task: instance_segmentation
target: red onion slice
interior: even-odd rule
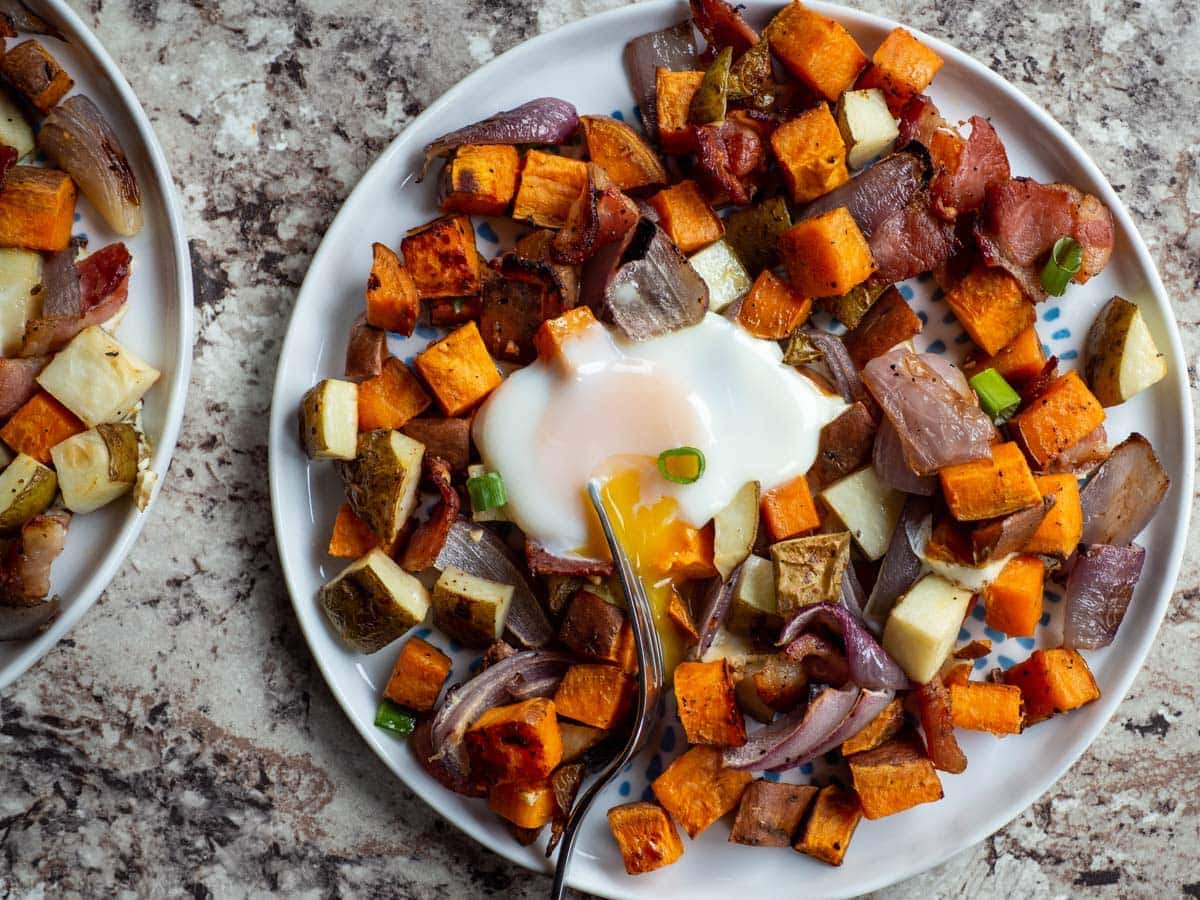
[[[890,486],[905,493],[926,496],[934,495],[938,487],[938,479],[936,475],[918,475],[908,465],[898,433],[890,420],[885,417],[879,425],[876,436],[872,454],[872,465],[879,479]]]
[[[815,329],[809,335],[811,342],[821,353],[839,392],[848,403],[863,401],[870,405],[871,401],[865,389],[857,368],[854,364],[842,340],[837,336]]]
[[[694,68],[696,51],[691,21],[683,21],[671,27],[637,37],[627,43],[624,52],[624,60],[634,97],[647,134],[652,140],[657,139],[656,73],[658,68],[673,70],[688,70]]]
[[[701,660],[711,645],[726,615],[741,574],[742,566],[740,565],[730,573],[729,578],[723,581],[718,576],[708,580],[696,620],[699,634],[698,640],[691,652],[691,659]]]
[[[824,743],[811,752],[810,758],[816,758],[838,748],[846,741],[854,737],[875,719],[892,700],[895,696],[894,691],[888,690],[877,691],[873,690],[862,690],[852,710],[842,723],[829,737]]]
[[[1148,440],[1135,432],[1115,448],[1080,493],[1084,522],[1081,543],[1090,544],[1124,545],[1130,543],[1148,524],[1169,488],[1170,480]]]
[[[808,606],[791,619],[785,627],[780,639],[780,645],[789,645],[815,625],[821,625],[841,637],[844,646],[852,680],[861,687],[879,690],[884,689],[901,690],[909,687],[909,680],[900,667],[883,649],[857,618],[839,604],[827,602]]]
[[[641,220],[631,231],[633,236],[626,250],[625,260],[606,287],[604,294],[604,316],[633,341],[647,340],[697,324],[703,319],[709,303],[708,286],[661,228],[646,220]]]
[[[841,687],[851,680],[849,665],[841,648],[836,646],[825,638],[813,633],[801,635],[788,644],[784,652],[787,657],[802,664],[804,670],[810,681]]]
[[[566,142],[576,131],[579,121],[576,109],[571,103],[557,98],[544,97],[532,100],[512,109],[499,112],[488,118],[443,135],[425,147],[421,179],[425,176],[434,158],[445,156],[458,147],[467,144],[544,144],[557,145]]]
[[[863,618],[868,627],[878,635],[882,634],[883,626],[896,602],[915,582],[921,574],[922,561],[915,553],[912,536],[930,514],[931,504],[927,499],[914,496],[907,499],[883,560],[875,583],[866,605]]]
[[[1136,545],[1123,546],[1091,545],[1085,547],[1078,553],[1066,587],[1063,646],[1079,649],[1098,649],[1111,644],[1126,613],[1145,561],[1145,549]]]
[[[817,751],[828,743],[854,709],[862,692],[854,685],[842,689],[826,688],[812,698],[803,711],[796,711],[750,734],[746,743],[740,747],[727,749],[722,756],[725,767],[745,771],[778,771],[796,766],[814,757]]]

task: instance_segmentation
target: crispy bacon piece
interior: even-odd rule
[[[637,205],[609,180],[603,169],[590,163],[588,184],[573,205],[566,224],[554,237],[550,256],[555,262],[566,265],[578,265],[588,259],[601,247],[619,240],[636,224],[640,216]]]
[[[49,593],[51,588],[50,577],[52,564],[64,548],[71,515],[64,511],[55,511],[34,517],[22,527],[19,539],[13,543],[0,563],[0,605],[24,607],[38,605]]]
[[[32,357],[30,358],[0,358],[0,422],[10,416],[23,406],[38,390],[36,378],[49,362],[49,357]]]
[[[744,21],[737,8],[722,0],[689,0],[694,24],[712,47],[732,46],[734,57],[739,56],[759,41],[759,35]]]
[[[718,204],[726,201],[737,205],[748,205],[757,187],[766,163],[764,136],[770,126],[740,111],[731,114],[723,124],[694,127],[696,143],[696,163],[700,179]]]
[[[934,214],[934,203],[929,192],[921,189],[911,197],[907,205],[887,218],[875,230],[868,242],[878,268],[872,277],[880,283],[895,283],[931,270],[943,264],[956,253],[960,245],[953,226]]]
[[[18,159],[17,151],[13,148],[5,145],[0,145],[0,187],[2,187],[9,171],[16,163]]]
[[[952,221],[965,212],[975,211],[983,205],[986,189],[991,184],[1008,181],[1011,177],[1011,170],[1005,149],[993,127],[987,120],[979,116],[970,118],[971,133],[965,140],[955,132],[940,131],[932,138],[930,150],[935,166],[935,172],[930,185],[934,201],[934,210],[945,219]]]
[[[421,572],[434,566],[445,543],[451,527],[457,519],[461,506],[461,500],[451,481],[451,466],[444,460],[435,456],[426,456],[424,461],[425,477],[440,493],[440,498],[431,511],[429,517],[413,530],[400,562],[401,567],[410,572]]]
[[[125,243],[119,242],[103,248],[75,263],[74,270],[62,274],[78,283],[69,285],[70,297],[44,297],[43,308],[52,311],[28,322],[22,345],[22,356],[31,357],[45,356],[61,349],[85,328],[106,322],[118,312],[127,300],[132,257]],[[47,277],[44,286],[48,294],[52,290],[69,290],[65,281],[51,286],[51,279]]]
[[[968,763],[954,735],[949,693],[938,674],[922,687],[916,693],[919,716],[926,740],[929,757],[937,769],[956,774],[965,771]]]
[[[899,133],[896,146],[901,149],[910,143],[917,142],[928,148],[936,131],[941,130],[953,130],[941,115],[933,101],[927,95],[918,94],[908,100],[902,110],[898,124]]]
[[[527,538],[525,546],[526,555],[530,570],[537,575],[592,576],[607,577],[613,573],[613,563],[608,560],[595,560],[576,558],[566,558],[555,556],[537,542]]]

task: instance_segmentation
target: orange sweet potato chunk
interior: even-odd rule
[[[849,181],[850,176],[846,163],[846,149],[841,133],[827,104],[819,104],[777,127],[770,137],[772,151],[778,161],[793,202],[802,203],[812,200]]]
[[[859,81],[858,87],[864,89],[877,87],[882,90],[893,114],[897,114],[910,97],[924,92],[944,63],[939,55],[919,41],[906,29],[897,27],[887,36],[872,56],[872,64]]]
[[[872,750],[856,754],[848,760],[855,788],[861,801],[864,816],[869,819],[877,819],[898,813],[917,805],[940,800],[943,794],[939,778],[932,762],[925,753],[918,739],[910,735],[895,738]]]
[[[1083,523],[1079,486],[1075,475],[1071,473],[1054,473],[1034,476],[1042,496],[1055,496],[1054,504],[1024,548],[1024,552],[1065,558],[1075,551],[1081,539]]]
[[[356,515],[349,503],[342,503],[338,510],[327,551],[332,557],[358,559],[380,545],[378,538],[368,524]]]
[[[1025,457],[1015,443],[1009,442],[992,447],[992,458],[944,467],[938,472],[946,502],[953,516],[959,521],[976,521],[1001,516],[1039,504],[1043,498]]]
[[[504,215],[516,192],[521,161],[518,150],[510,145],[467,145],[459,147],[443,170],[441,185],[441,207],[444,211],[489,216],[500,216]]]
[[[694,134],[688,123],[688,115],[691,101],[703,80],[705,72],[699,71],[674,71],[659,67],[656,74],[656,95],[659,141],[664,152],[671,154],[688,153],[694,148]]]
[[[648,202],[659,213],[659,224],[680,250],[688,255],[720,239],[724,232],[722,221],[715,213],[697,184],[691,180],[683,180],[654,194]]]
[[[590,160],[604,169],[609,179],[624,192],[635,192],[668,183],[668,176],[662,163],[653,150],[634,129],[624,122],[605,116],[582,116],[580,121]]]
[[[1022,692],[1016,686],[981,682],[969,682],[949,687],[953,727],[967,730],[986,731],[998,735],[1017,734],[1022,730],[1024,717]]]
[[[1100,692],[1086,661],[1077,651],[1066,648],[1035,650],[1027,660],[1004,672],[1004,683],[1020,688],[1025,704],[1026,724],[1031,725],[1061,713],[1075,709],[1099,698]]]
[[[507,782],[493,786],[488,795],[488,806],[503,818],[521,828],[538,829],[549,823],[559,811],[552,783],[548,777],[522,781]]]
[[[502,378],[484,344],[476,323],[469,322],[435,343],[415,358],[415,366],[429,387],[445,415],[453,417],[460,416],[478,404],[501,383]]]
[[[586,306],[578,306],[567,311],[560,316],[543,322],[534,336],[534,343],[539,359],[569,368],[563,349],[566,342],[571,338],[580,334],[592,325],[598,324],[590,308]]]
[[[12,416],[0,431],[0,439],[16,452],[26,454],[44,465],[51,465],[50,449],[60,442],[86,430],[85,424],[47,392],[39,390]]]
[[[893,700],[858,734],[843,742],[841,750],[844,756],[848,757],[854,754],[868,751],[876,748],[899,733],[905,724],[904,703],[898,698]]]
[[[1010,429],[1038,469],[1043,468],[1058,455],[1073,446],[1090,433],[1105,420],[1104,408],[1074,370],[1060,377],[1025,409],[1016,415],[1010,423]]]
[[[413,333],[420,310],[420,302],[415,283],[395,252],[382,243],[373,244],[373,263],[366,290],[366,321],[371,326],[407,336]]]
[[[799,0],[795,0],[775,16],[763,32],[774,55],[790,73],[829,101],[834,101],[851,86],[869,60],[851,35],[836,21],[807,8]]]
[[[1025,297],[1017,280],[1004,269],[978,266],[946,292],[947,303],[974,343],[987,354],[996,354],[1034,324],[1036,316],[1033,305]]]
[[[660,776],[653,781],[651,786],[655,796],[662,805],[693,839],[718,820],[736,807],[746,786],[753,780],[749,773],[727,768],[723,765],[721,752],[713,747],[696,745],[674,760]]]
[[[75,183],[66,173],[52,169],[28,166],[15,166],[8,173],[0,194],[0,247],[15,247],[51,252],[65,250],[70,240],[77,194]]]
[[[568,669],[555,694],[554,700],[559,714],[566,718],[602,729],[612,728],[623,722],[632,709],[637,689],[632,678],[616,666],[601,664],[578,664]]]
[[[732,667],[726,658],[710,662],[685,662],[677,665],[674,676],[674,688],[680,720],[690,743],[721,746],[740,746],[746,742],[745,720],[736,702]]]
[[[804,295],[812,297],[840,296],[867,279],[875,271],[876,266],[866,239],[846,208],[841,207],[797,223],[780,237],[780,249],[791,284]]]
[[[682,856],[684,848],[674,824],[662,807],[650,802],[633,802],[611,808],[608,813],[608,821],[613,834],[618,843],[626,871],[631,875],[642,874],[671,864]]]
[[[394,357],[388,357],[379,375],[360,382],[358,391],[359,427],[361,433],[381,429],[399,429],[430,406],[432,400],[421,384],[404,363]]]
[[[385,698],[410,709],[420,712],[432,710],[451,668],[451,660],[436,647],[419,637],[414,636],[408,639],[403,646],[384,691]]]
[[[560,228],[567,222],[572,206],[588,185],[588,169],[584,161],[537,150],[528,150],[512,212],[512,218],[529,221],[541,227]]]
[[[788,337],[793,331],[807,320],[811,312],[812,300],[798,292],[769,269],[764,269],[756,279],[749,293],[738,308],[737,320],[748,332],[757,337],[770,340],[780,340]]]
[[[984,596],[986,616],[985,620],[988,626],[1012,637],[1030,637],[1034,635],[1043,610],[1043,601],[1045,566],[1040,557],[1031,555],[1017,555],[1006,564],[994,582],[985,587]]]
[[[794,849],[834,866],[840,866],[856,829],[863,816],[862,806],[857,792],[837,784],[829,784],[819,790],[811,812],[794,845]]]
[[[41,113],[48,113],[75,84],[67,72],[38,40],[31,39],[14,46],[0,57],[0,73],[8,83]]]
[[[784,484],[763,492],[760,504],[763,518],[772,541],[780,541],[817,528],[820,524],[820,519],[805,477],[800,476]]]
[[[469,217],[464,215],[450,215],[435,220],[408,232],[401,245],[406,268],[414,283],[421,298],[459,298],[477,295],[482,287],[480,258],[476,248],[474,231]]]
[[[1046,362],[1046,356],[1040,339],[1034,326],[1030,325],[1022,331],[994,355],[987,355],[977,351],[972,351],[964,362],[963,371],[969,377],[989,368],[995,368],[999,374],[1012,384],[1019,385],[1029,381],[1041,373]]]
[[[549,775],[562,759],[562,748],[555,703],[547,698],[535,698],[517,703],[488,709],[465,733],[465,745],[470,759],[472,776],[496,783],[533,779]]]

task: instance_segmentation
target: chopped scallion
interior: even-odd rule
[[[691,484],[698,480],[703,474],[705,470],[705,458],[701,451],[693,447],[684,446],[667,450],[659,454],[657,461],[658,468],[663,477],[674,483],[685,484]]]
[[[978,373],[969,380],[970,385],[978,395],[981,408],[992,420],[998,424],[1004,421],[1014,413],[1020,405],[1021,399],[1019,395],[998,372],[995,368],[989,368]]]
[[[404,737],[410,736],[415,729],[416,719],[413,713],[386,699],[380,703],[373,723],[378,727]]]
[[[1069,282],[1080,269],[1082,262],[1082,245],[1077,241],[1067,235],[1058,239],[1055,243],[1041,275],[1041,283],[1046,292],[1053,296],[1060,296],[1064,293]]]
[[[501,476],[498,472],[486,472],[481,475],[469,478],[466,484],[473,510],[477,512],[481,512],[503,506],[507,503],[507,496],[505,486]]]

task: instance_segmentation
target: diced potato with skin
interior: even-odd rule
[[[0,143],[14,148],[18,154],[18,159],[23,159],[35,150],[35,138],[31,127],[19,107],[5,90],[0,89]]]
[[[342,571],[318,592],[318,601],[334,629],[345,643],[357,652],[370,654],[377,651],[400,637],[411,628],[423,621],[428,613],[429,597],[427,590],[417,579],[403,570],[381,550],[375,549]]]
[[[882,558],[886,552],[904,504],[904,494],[890,487],[879,479],[872,466],[867,466],[826,488],[820,495],[821,499],[839,519],[868,558],[874,561]]]
[[[1113,297],[1099,313],[1089,332],[1085,350],[1085,377],[1092,392],[1104,407],[1119,405],[1162,380],[1167,375],[1167,365],[1154,340],[1137,305],[1120,297]]]
[[[849,181],[850,176],[846,166],[846,147],[836,122],[826,104],[820,104],[779,126],[771,135],[770,142],[794,203],[803,203],[814,199]]]
[[[41,283],[43,262],[40,254],[32,251],[15,248],[0,249],[0,356],[17,356],[21,350],[27,321],[37,316],[41,306],[39,287]]]
[[[693,839],[737,806],[743,792],[752,779],[750,773],[727,768],[722,763],[722,752],[713,747],[695,746],[675,759],[651,785],[656,798]]]
[[[890,151],[899,136],[898,124],[889,110],[883,92],[878,89],[847,91],[839,100],[837,110],[837,123],[847,149],[847,162],[850,168],[856,170],[863,168],[874,159]]]
[[[775,583],[774,568],[770,561],[760,556],[748,556],[739,572],[725,623],[731,631],[749,637],[768,635],[777,636],[783,625],[783,619],[780,615]]]
[[[37,383],[90,427],[119,421],[131,415],[144,395],[160,377],[159,372],[136,357],[105,331],[96,325],[81,331],[47,366],[38,377]]]
[[[347,491],[347,497],[355,514],[368,524],[386,546],[392,544],[416,507],[424,448],[421,444],[396,431],[381,431],[359,435],[356,458],[336,464]]]
[[[642,874],[672,864],[683,854],[684,848],[675,826],[665,811],[657,804],[639,801],[616,806],[610,809],[607,816],[610,828],[618,844],[626,871],[630,875]]]
[[[351,382],[327,378],[308,391],[301,402],[301,437],[309,458],[351,460],[357,452],[359,422],[358,411],[358,384]]]
[[[132,425],[121,423],[102,425],[74,436],[58,444],[50,451],[65,506],[75,513],[88,513],[100,508],[132,490],[137,479],[139,455],[138,436]]]
[[[759,518],[759,482],[749,482],[741,487],[726,507],[714,517],[714,554],[713,563],[722,579],[727,579],[735,568],[748,558],[757,537]]]
[[[414,364],[430,388],[446,416],[460,416],[483,400],[503,380],[485,346],[475,322],[470,322],[435,343],[415,358]]]
[[[487,710],[464,733],[465,744],[471,764],[472,776],[499,783],[546,777],[561,763],[562,747],[555,702],[543,697],[528,700]]]
[[[454,566],[448,566],[441,574],[434,586],[432,600],[435,625],[453,639],[467,646],[485,647],[500,638],[515,589],[512,585],[502,584],[472,575]]]
[[[844,533],[820,535],[790,539],[771,545],[779,612],[786,621],[805,607],[822,602],[836,602],[840,596],[842,579],[846,567],[849,563],[850,534]]]
[[[57,479],[54,471],[24,453],[19,455],[0,472],[0,532],[16,529],[46,510],[54,500],[57,487]]]
[[[581,588],[574,593],[567,606],[558,633],[559,640],[573,653],[590,661],[616,663],[620,660],[624,631],[627,625],[627,618],[624,611],[586,588]]]
[[[903,595],[891,612],[884,629],[882,645],[913,681],[924,684],[934,676],[949,655],[972,600],[972,592],[934,574],[927,574]]]
[[[709,288],[709,310],[719,313],[735,302],[742,299],[749,291],[753,283],[748,273],[728,244],[722,239],[711,244],[688,258],[688,262],[701,277]]]
[[[809,815],[797,838],[794,849],[834,866],[841,865],[853,835],[863,815],[860,799],[855,791],[834,783],[820,789]]]

